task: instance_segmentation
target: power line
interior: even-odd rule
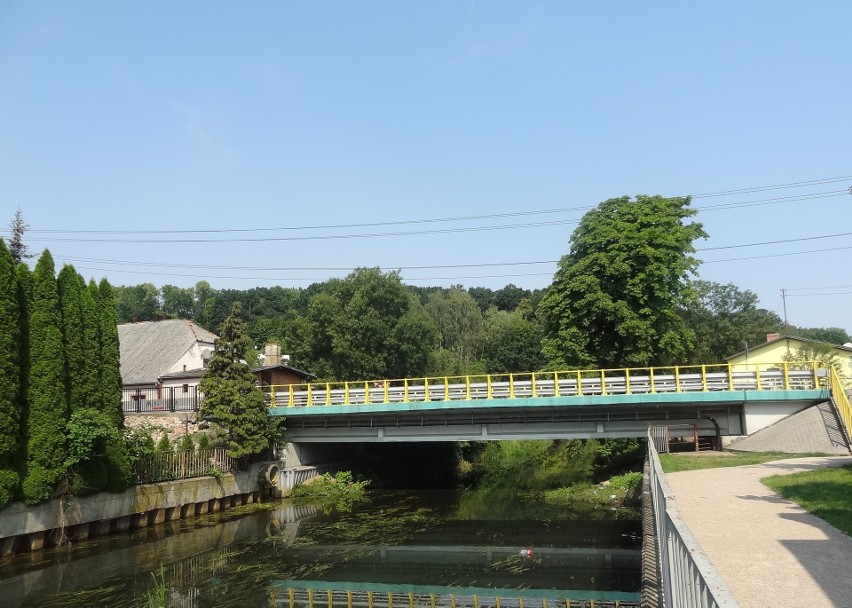
[[[824,296],[847,295],[852,294],[852,291],[843,291],[841,292],[832,292],[820,293],[798,294],[785,294],[789,297],[811,297]]]
[[[164,262],[158,263],[70,256],[62,256],[57,253],[56,257],[68,262],[77,262],[103,264],[110,264],[164,268],[176,268],[214,270],[235,270],[270,272],[293,271],[352,271],[352,266],[338,267],[325,267],[313,266],[299,267],[277,266],[245,266],[172,263]],[[480,263],[416,265],[409,266],[388,264],[380,266],[402,270],[442,269],[496,267],[553,264],[558,263],[558,258],[549,260],[492,262]],[[702,248],[696,248],[695,252],[714,251],[799,242],[842,237],[852,235],[852,232],[841,233],[784,239]],[[797,255],[832,250],[810,250],[779,255]],[[736,260],[752,259],[754,258],[736,258]]]
[[[808,254],[852,249],[852,246],[844,246],[842,247],[829,248],[783,253],[749,256],[734,258],[730,258],[718,260],[703,260],[702,263],[706,264],[737,261],[772,258]]]
[[[567,219],[550,221],[484,226],[475,226],[426,230],[318,235],[263,237],[159,239],[145,238],[78,238],[56,237],[33,237],[29,241],[48,242],[161,244],[242,242],[288,242],[338,240],[445,234],[480,232],[526,228],[534,228],[560,226],[578,224],[580,219]],[[724,204],[706,208],[705,210],[715,210],[799,201],[810,200],[832,196],[847,196],[847,190],[834,192],[771,199]],[[158,234],[158,231],[136,231],[135,234]],[[260,229],[246,229],[246,231],[256,231]],[[302,226],[298,229],[308,229]]]
[[[122,235],[219,234],[314,230],[331,230],[440,223],[564,213],[594,209],[595,205],[464,216],[455,216],[439,218],[424,218],[381,222],[246,228],[176,230],[79,230],[33,229],[28,232],[35,234],[107,234]],[[249,239],[226,239],[237,242],[260,242],[270,240],[298,240],[408,236],[416,234],[432,234],[448,232],[460,232],[560,225],[580,222],[573,219],[536,223],[473,227],[439,230],[333,235],[315,235],[289,238],[285,237]],[[696,211],[712,211],[807,200],[848,195],[849,191],[844,189],[751,201],[739,201],[696,207]],[[852,176],[836,177],[697,194],[691,198],[726,196],[833,183],[851,180]],[[223,242],[225,239],[94,239],[40,238],[36,237],[29,240],[75,242],[193,243],[202,242]]]

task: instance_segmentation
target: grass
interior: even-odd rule
[[[660,454],[660,460],[665,473],[713,468],[729,467],[760,464],[772,461],[811,456],[826,456],[826,454],[820,453],[792,454],[780,452],[738,452],[729,451],[718,453],[678,453]]]
[[[798,504],[809,512],[849,535],[852,536],[852,464],[841,467],[827,468],[786,475],[777,475],[760,480],[769,488],[784,497]]]

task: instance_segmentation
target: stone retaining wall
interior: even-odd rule
[[[88,497],[71,497],[31,506],[20,503],[13,503],[0,512],[0,556],[16,551],[32,551],[73,539],[80,540],[93,536],[111,533],[194,516],[256,501],[270,489],[260,480],[268,463],[257,463],[245,472],[223,474],[220,478],[204,477],[136,486],[117,494],[102,493]]]

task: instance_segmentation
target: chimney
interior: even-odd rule
[[[279,365],[281,362],[280,345],[273,343],[266,343],[264,351],[264,359],[265,365]]]
[[[780,333],[776,332],[772,332],[774,333],[768,333],[766,337],[767,342],[770,342],[776,340],[780,338]]]

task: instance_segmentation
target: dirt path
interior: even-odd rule
[[[765,477],[852,463],[852,457],[802,458],[749,466],[671,473],[666,475],[674,492],[678,511],[742,608],[781,606],[793,608],[832,607],[852,608],[852,538],[771,491],[759,481]]]

